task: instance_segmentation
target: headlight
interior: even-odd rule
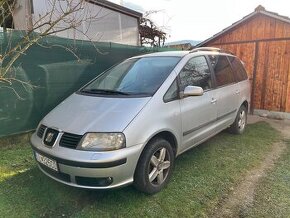
[[[78,146],[77,149],[83,150],[98,151],[108,151],[120,149],[125,147],[125,138],[124,134],[120,133],[87,133],[83,138],[81,142]]]

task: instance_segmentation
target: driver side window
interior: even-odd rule
[[[179,75],[180,77],[180,90],[184,90],[186,86],[197,86],[201,87],[205,90],[207,90],[211,89],[212,85],[211,74],[205,57],[203,56],[199,56],[193,58],[188,61],[181,71]]]

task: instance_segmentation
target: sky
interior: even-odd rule
[[[146,11],[160,11],[152,16],[151,19],[168,34],[166,42],[181,40],[200,40],[202,41],[210,37],[219,32],[233,23],[241,19],[245,16],[253,12],[258,5],[264,6],[266,10],[274,12],[284,16],[290,17],[290,0],[210,0],[200,0],[196,1],[192,0],[109,0],[113,2],[143,13]]]

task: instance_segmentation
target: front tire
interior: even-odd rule
[[[145,193],[150,194],[154,194],[160,191],[163,187],[167,185],[172,173],[174,164],[174,155],[172,147],[168,141],[164,139],[160,138],[154,139],[147,145],[142,153],[138,163],[136,169],[134,177],[134,186],[139,190]]]
[[[235,119],[234,123],[230,126],[229,131],[234,134],[242,134],[245,130],[247,122],[247,108],[243,105],[242,105],[239,110]]]

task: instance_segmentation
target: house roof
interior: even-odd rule
[[[290,18],[285,16],[280,15],[277,13],[269,11],[266,10],[263,6],[259,5],[256,9],[255,7],[255,11],[244,17],[240,20],[234,23],[230,26],[224,29],[220,32],[207,39],[196,45],[196,47],[202,46],[209,42],[210,41],[217,38],[222,35],[236,27],[242,23],[243,23],[257,15],[263,15],[286,22],[290,24]]]
[[[141,13],[136,11],[120,5],[113,3],[109,1],[103,0],[86,0],[86,1],[100,6],[108,9],[122,13],[130,16],[138,18],[138,19],[142,17],[144,15]]]

